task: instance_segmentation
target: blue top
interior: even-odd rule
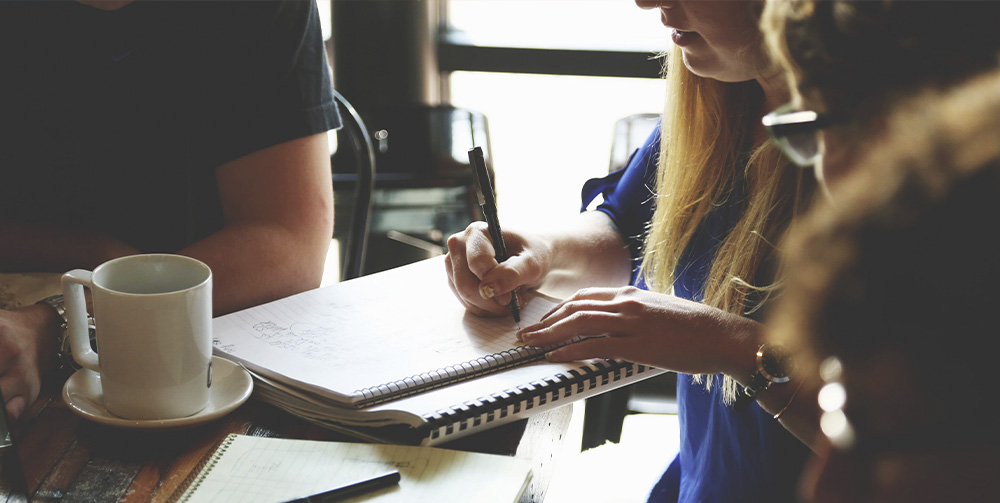
[[[649,502],[765,502],[795,501],[796,483],[809,450],[755,403],[742,412],[736,412],[722,401],[721,385],[722,375],[714,375],[712,390],[706,392],[704,384],[694,383],[691,375],[678,373],[677,392],[681,441],[679,453],[650,494]],[[626,240],[636,265],[641,259],[641,244],[652,215],[657,162],[659,157],[659,133],[657,128],[625,168],[603,178],[587,181],[583,190],[584,206],[600,193],[605,200],[597,209],[610,217]],[[678,264],[674,287],[676,296],[702,302],[704,284],[717,248],[735,224],[742,210],[742,187],[737,185],[723,202],[706,217]],[[644,287],[633,272],[633,284]]]

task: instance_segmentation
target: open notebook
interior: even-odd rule
[[[398,486],[387,487],[349,500],[386,503],[399,502],[424,502],[433,503],[464,500],[472,497],[481,502],[512,503],[517,502],[530,480],[531,471],[528,461],[503,456],[424,447],[342,443],[257,437],[231,434],[202,462],[167,501],[181,503],[271,503],[305,497],[372,477],[395,469],[402,476]]]
[[[610,359],[556,365],[543,360],[547,348],[523,347],[516,340],[516,323],[509,317],[482,318],[467,313],[448,288],[443,260],[439,257],[297,295],[214,319],[214,352],[244,365],[259,381],[255,391],[261,398],[314,422],[333,429],[346,428],[369,440],[432,444],[516,419],[537,411],[608,390],[662,372],[645,366]],[[536,322],[558,302],[554,299],[530,293],[522,295],[522,326]]]

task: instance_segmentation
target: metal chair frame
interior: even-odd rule
[[[346,241],[342,247],[343,261],[341,271],[341,281],[358,278],[363,274],[363,270],[371,222],[376,165],[375,151],[371,136],[360,115],[352,105],[338,92],[334,90],[334,97],[339,107],[343,123],[342,134],[338,133],[338,149],[341,148],[341,139],[346,138],[355,152],[356,166],[356,176],[350,228]]]

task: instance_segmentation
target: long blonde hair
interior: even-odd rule
[[[793,215],[806,205],[813,188],[811,173],[789,167],[781,152],[766,142],[756,147],[754,134],[763,106],[763,92],[757,82],[727,83],[695,75],[684,66],[680,49],[674,47],[667,63],[668,92],[663,123],[654,215],[647,234],[640,274],[650,289],[670,294],[676,277],[676,268],[698,227],[713,208],[725,204],[738,204],[742,209],[742,214],[732,230],[719,246],[702,292],[704,304],[745,316],[760,307],[759,300],[747,300],[751,292],[759,292],[764,299],[774,287],[772,275],[762,270],[771,266],[775,253],[774,245],[787,228]],[[729,404],[735,399],[737,387],[735,380],[726,375],[722,383],[724,400]],[[696,375],[696,381],[705,381],[706,388],[711,388],[711,380]],[[730,191],[737,184],[742,184],[744,191]],[[726,201],[730,197],[742,197],[742,201]]]

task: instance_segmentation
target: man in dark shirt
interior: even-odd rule
[[[332,233],[332,198],[327,131],[339,127],[315,4],[307,1],[193,2],[134,2],[127,0],[89,0],[77,2],[3,2],[0,19],[0,181],[0,272],[88,270],[110,259],[137,253],[160,252],[185,254],[206,262],[213,269],[215,314],[226,313],[318,286]],[[12,419],[37,397],[42,379],[55,365],[60,320],[49,305],[31,305],[14,311],[0,311],[0,381]]]

